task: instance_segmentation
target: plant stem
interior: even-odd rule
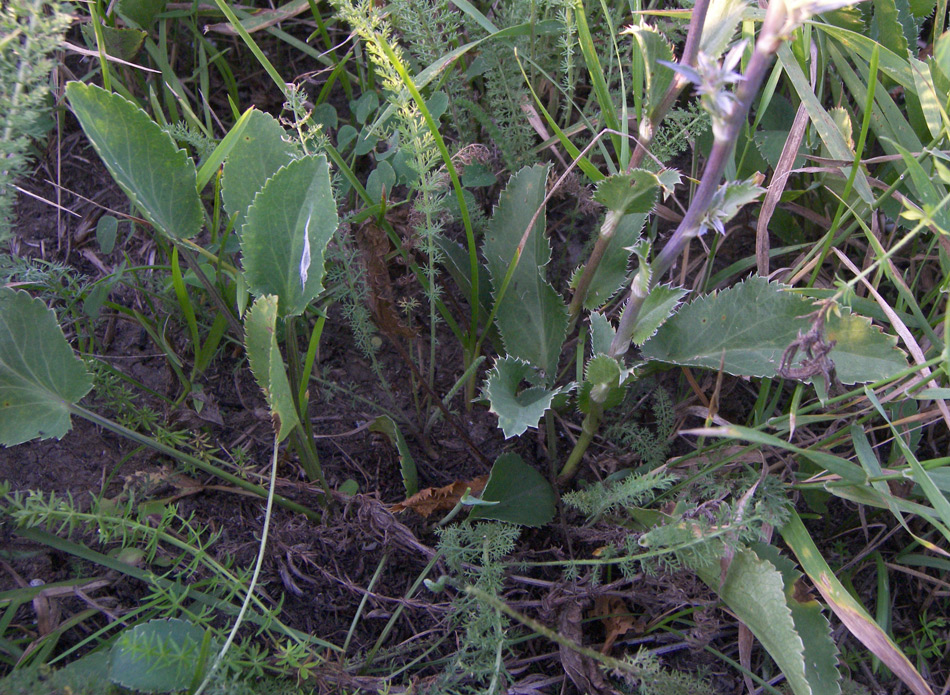
[[[300,461],[307,475],[309,480],[318,482],[324,494],[324,505],[330,504],[329,488],[325,479],[317,453],[314,447],[310,424],[309,407],[309,401],[304,390],[305,400],[294,402],[300,423],[293,431],[294,440]],[[300,385],[304,379],[308,380],[309,376],[302,374],[302,367],[298,350],[298,339],[296,327],[297,317],[288,317],[285,321],[286,337],[285,343],[287,347],[291,393],[296,394],[301,391]]]
[[[720,132],[716,132],[716,137],[699,186],[687,211],[673,235],[649,267],[641,267],[631,282],[631,288],[615,335],[608,352],[609,356],[616,358],[625,354],[630,346],[641,308],[650,291],[684,250],[692,239],[699,235],[702,222],[719,187],[740,129],[745,125],[747,115],[781,41],[781,32],[785,24],[786,12],[784,3],[774,2],[769,5],[751,60],[736,92],[736,100]],[[573,476],[600,425],[602,410],[592,409],[584,421],[582,434],[561,471],[558,480],[562,484]],[[694,10],[683,58],[694,62],[699,49],[699,38],[706,9],[705,0],[699,0]],[[679,75],[666,95],[669,99],[667,110],[679,92],[673,92],[678,80]],[[641,161],[647,150],[636,160],[636,154],[642,149],[639,145],[631,164]],[[659,109],[668,101],[665,97],[653,116],[662,116]],[[651,121],[659,124],[659,118]]]
[[[254,493],[262,498],[266,498],[268,493],[265,489],[230,473],[208,462],[179,451],[152,438],[118,424],[80,406],[73,404],[65,404],[69,412],[117,434],[222,479],[244,490]],[[321,518],[319,513],[280,495],[275,495],[275,501],[283,507],[293,512],[303,514],[316,522]]]
[[[584,419],[582,426],[582,433],[561,470],[557,479],[558,485],[563,485],[574,476],[586,450],[598,431],[602,419],[603,411],[602,406],[591,401],[591,410]]]
[[[779,33],[785,22],[785,9],[783,3],[770,3],[757,44],[736,94],[736,101],[722,131],[715,140],[698,189],[686,213],[673,235],[651,265],[649,283],[651,289],[671,266],[693,238],[699,235],[700,226],[718,188],[741,127],[745,124],[748,112],[780,43]],[[633,280],[631,293],[625,305],[618,329],[609,351],[610,356],[615,357],[625,354],[629,347],[645,294],[636,290],[644,270],[642,268]]]

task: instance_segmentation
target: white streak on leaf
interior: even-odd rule
[[[304,242],[299,269],[299,273],[302,291],[304,290],[307,282],[309,268],[311,263],[311,252],[309,238],[309,229],[312,216],[312,210],[306,222],[304,232]]]

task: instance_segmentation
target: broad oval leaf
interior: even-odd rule
[[[286,134],[282,126],[268,114],[256,110],[251,113],[245,128],[228,157],[223,169],[222,180],[222,196],[225,208],[229,215],[235,215],[234,230],[240,235],[244,224],[247,211],[257,193],[262,189],[269,178],[282,167],[291,162],[298,154],[297,148],[285,139]]]
[[[498,360],[488,376],[485,391],[490,403],[490,411],[495,413],[499,419],[499,425],[507,439],[522,434],[528,427],[536,427],[541,417],[550,406],[555,396],[563,390],[545,388],[541,386],[532,386],[522,390],[522,382],[535,374],[533,367],[524,361],[513,357],[506,357]]]
[[[258,295],[273,294],[279,298],[280,316],[299,315],[323,289],[324,251],[339,223],[331,187],[327,159],[322,155],[300,158],[282,168],[268,180],[248,211],[241,242],[245,278],[252,293]]]
[[[298,416],[282,358],[278,346],[275,334],[278,304],[277,296],[268,295],[257,298],[245,319],[245,345],[251,369],[267,401],[279,440],[283,440],[299,422]]]
[[[807,332],[815,308],[809,300],[787,290],[786,286],[755,276],[731,288],[699,298],[683,308],[660,328],[656,335],[643,346],[643,353],[648,358],[670,363],[719,369],[722,360],[724,371],[730,374],[763,377],[774,377],[785,350],[800,332]],[[896,339],[883,333],[868,320],[842,309],[841,317],[831,316],[826,323],[826,338],[838,341],[831,353],[839,380],[846,384],[878,381],[907,368],[906,355],[895,347]]]
[[[108,676],[111,681],[131,690],[148,693],[162,693],[186,690],[206,672],[217,646],[203,627],[181,619],[155,619],[124,630],[116,640],[110,655]]]
[[[567,312],[562,298],[544,278],[542,269],[551,259],[551,248],[544,232],[545,218],[543,210],[532,227],[523,250],[499,304],[495,319],[508,354],[526,361],[543,371],[547,382],[553,381],[567,328]],[[511,263],[516,257],[518,247],[532,218],[544,200],[548,166],[536,165],[524,168],[512,176],[500,199],[486,233],[482,250],[487,262],[497,302]]]
[[[70,429],[69,405],[78,401],[91,389],[92,381],[81,360],[75,356],[56,321],[55,315],[41,300],[32,298],[25,292],[0,287],[0,445],[11,446],[37,438],[62,438]]]
[[[84,131],[115,180],[130,199],[159,230],[174,239],[190,238],[199,232],[203,223],[203,213],[196,188],[197,176],[195,165],[183,149],[178,148],[170,136],[140,108],[130,101],[96,86],[71,81],[66,88],[67,98]]]
[[[498,502],[489,506],[475,506],[470,514],[470,519],[489,519],[527,526],[540,527],[550,522],[555,513],[556,495],[552,487],[538,471],[530,466],[516,453],[505,453],[498,457],[492,467],[488,482],[481,497],[483,501]]]

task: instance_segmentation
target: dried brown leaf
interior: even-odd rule
[[[405,511],[410,509],[423,517],[428,517],[435,512],[442,511],[451,511],[468,489],[472,495],[478,495],[483,491],[488,480],[488,475],[466,481],[456,481],[448,485],[438,488],[431,487],[422,490],[407,499],[392,506],[389,510],[394,513]]]

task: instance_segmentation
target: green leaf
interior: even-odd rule
[[[377,203],[381,202],[384,194],[388,199],[396,182],[396,175],[392,166],[387,161],[381,161],[370,174],[367,180],[366,189],[372,200]]]
[[[894,0],[873,0],[874,11],[869,32],[870,37],[902,58],[906,58],[908,54],[908,43],[901,20],[908,21],[910,17],[906,0],[900,3],[904,12],[899,12],[898,5]],[[917,39],[916,33],[913,40]]]
[[[655,205],[659,186],[659,182],[656,175],[645,170],[639,169],[626,174],[616,174],[600,181],[594,195],[594,200],[608,208],[609,211],[624,215],[635,213],[650,213]]]
[[[330,183],[329,171],[325,155],[302,157],[282,168],[268,180],[248,211],[241,242],[245,275],[250,291],[256,295],[273,294],[279,297],[280,316],[299,315],[323,289],[325,249],[339,223]]]
[[[127,61],[133,61],[140,50],[147,34],[136,28],[100,26],[106,53],[111,56]],[[81,31],[86,44],[95,49],[97,44],[95,30],[91,24],[82,24]]]
[[[190,689],[203,676],[217,647],[204,627],[179,619],[154,619],[122,631],[111,650],[108,677],[112,682],[132,690],[148,693],[167,693]]]
[[[852,162],[855,155],[849,148],[834,122],[815,95],[807,79],[787,45],[781,44],[777,52],[779,60],[803,104],[822,141],[833,158]],[[855,176],[854,189],[865,203],[872,204],[876,199],[862,170]],[[843,167],[843,173],[847,177],[850,167]],[[822,27],[829,31],[833,29],[829,24]]]
[[[234,231],[240,234],[244,225],[246,214],[256,195],[264,186],[268,179],[297,156],[298,148],[286,140],[286,131],[273,117],[255,109],[250,114],[245,128],[226,160],[222,175],[222,196],[225,208],[229,215],[235,216]]]
[[[605,354],[599,354],[590,359],[585,368],[585,380],[581,385],[578,397],[578,408],[585,413],[589,413],[591,409],[591,401],[601,405],[605,409],[615,407],[621,403],[626,392],[621,386],[625,371],[617,360]]]
[[[536,427],[541,417],[550,406],[553,400],[563,389],[550,390],[541,386],[531,386],[522,390],[522,381],[537,377],[532,366],[523,360],[513,357],[506,357],[498,360],[488,376],[485,391],[490,403],[490,411],[496,414],[506,439],[522,434],[528,427]]]
[[[539,472],[524,462],[517,453],[505,453],[496,459],[481,499],[497,503],[490,506],[476,506],[469,515],[470,519],[489,519],[527,526],[538,527],[545,525],[554,517],[556,500],[556,495],[552,487]]]
[[[98,221],[96,229],[96,238],[102,253],[107,255],[112,253],[114,248],[117,234],[118,220],[114,217],[110,215],[103,215]]]
[[[648,215],[644,213],[636,213],[623,216],[608,243],[604,255],[596,269],[585,298],[584,307],[592,311],[605,305],[623,286],[627,278],[628,267],[631,254],[630,247],[635,246]],[[578,279],[583,266],[574,274]]]
[[[718,59],[725,51],[732,40],[738,25],[751,9],[749,3],[744,0],[711,0],[703,26],[700,45],[700,51],[709,56]]]
[[[780,668],[795,695],[831,695],[834,691],[815,691],[810,687],[805,670],[804,647],[786,600],[783,578],[772,563],[759,557],[749,548],[742,546],[736,550],[728,569],[725,581],[720,590],[721,574],[720,563],[713,563],[693,568],[701,579],[711,588],[719,593],[722,599],[730,609],[751,631],[772,657]]]
[[[0,287],[0,445],[11,446],[37,438],[62,438],[70,429],[69,405],[78,401],[92,388],[92,381],[81,360],[74,355],[56,321],[55,314],[39,300],[32,298],[25,292]]]
[[[831,636],[829,620],[822,614],[821,604],[809,595],[802,580],[803,576],[790,559],[782,555],[774,546],[763,543],[755,543],[751,547],[759,557],[772,563],[782,575],[786,602],[791,612],[796,630],[804,645],[804,662],[807,681],[816,695],[836,695],[841,692],[840,682],[841,677],[837,667],[838,650]]]
[[[818,549],[797,513],[793,511],[791,519],[780,531],[783,539],[795,554],[804,570],[835,614],[854,636],[884,663],[916,695],[934,695],[930,687],[900,648],[874,620],[861,603],[856,600],[841,583]]]
[[[637,26],[632,26],[622,32],[632,35],[641,53],[644,65],[645,81],[644,99],[646,105],[644,111],[645,115],[652,117],[654,109],[659,105],[674,76],[673,70],[658,62],[662,60],[670,63],[674,61],[672,47],[665,37],[652,27],[646,24]]]
[[[609,320],[604,315],[597,312],[593,312],[590,317],[591,331],[591,342],[592,354],[607,354],[616,332]]]
[[[120,15],[130,20],[141,29],[149,30],[156,16],[165,10],[167,0],[119,0],[117,9]]]
[[[544,232],[545,220],[543,209],[530,231],[523,250],[498,307],[495,319],[503,340],[507,354],[525,360],[543,372],[547,381],[553,380],[567,327],[567,312],[562,298],[544,278],[542,269],[550,261],[551,249]],[[501,197],[488,228],[482,250],[486,259],[495,294],[496,302],[522,238],[532,218],[544,200],[548,166],[537,165],[524,168],[512,177]]]
[[[672,315],[680,301],[687,294],[687,290],[666,285],[657,285],[650,290],[640,310],[632,339],[637,346],[641,346],[652,337],[668,318]]]
[[[728,374],[764,377],[775,377],[784,351],[799,334],[808,332],[814,307],[809,301],[789,291],[787,287],[756,276],[724,291],[708,295],[691,302],[665,323],[643,347],[645,357],[671,363],[718,369],[724,356],[724,369]],[[896,339],[885,335],[868,320],[842,309],[840,318],[832,315],[826,324],[826,338],[838,342],[829,355],[835,364],[838,377],[843,383],[872,382],[892,375],[908,367],[904,354],[895,348]]]
[[[158,229],[174,239],[191,238],[202,228],[203,213],[196,188],[197,175],[194,164],[183,149],[179,149],[168,135],[136,105],[118,94],[112,94],[98,87],[71,81],[66,88],[67,98],[83,129],[113,177],[130,199]]]
[[[265,396],[279,441],[283,439],[300,423],[281,355],[278,346],[275,334],[278,305],[278,297],[271,295],[265,295],[256,299],[245,319],[245,345],[251,369]]]
[[[405,439],[395,422],[387,415],[380,415],[369,427],[370,431],[384,433],[397,450],[399,455],[401,473],[407,498],[411,497],[419,491],[417,469]]]

